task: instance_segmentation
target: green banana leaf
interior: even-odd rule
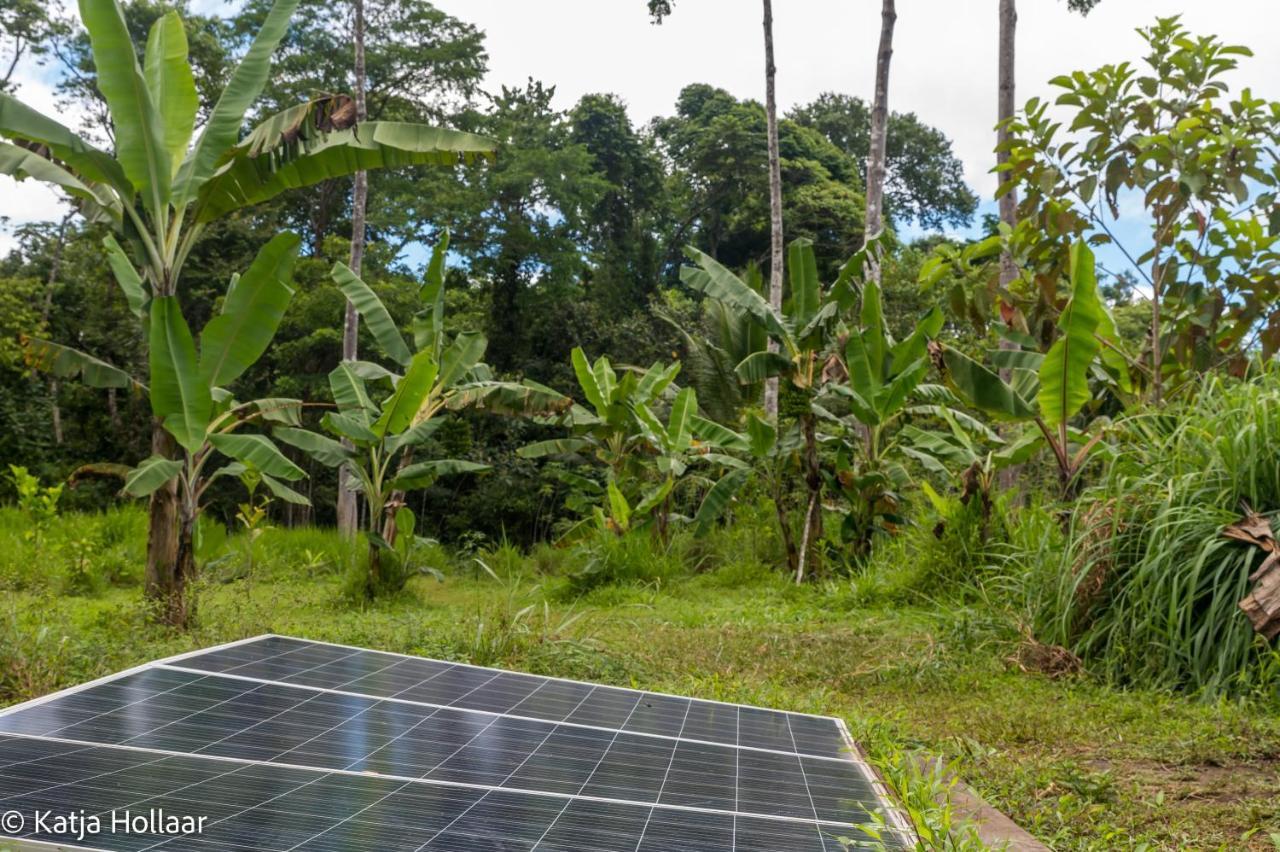
[[[591,366],[583,350],[579,347],[575,347],[571,354],[571,362],[577,379],[586,399],[602,417],[608,404],[597,383]]]
[[[681,279],[687,286],[712,298],[730,305],[750,316],[771,334],[780,340],[791,337],[782,320],[764,297],[745,282],[710,256],[691,246],[686,248],[686,254],[697,266],[684,266],[681,270]]]
[[[142,280],[129,258],[112,235],[107,235],[102,241],[107,254],[108,263],[120,288],[125,296],[131,312],[142,321],[146,319],[149,296]]]
[[[201,334],[200,375],[212,387],[226,386],[240,376],[264,354],[274,336],[295,290],[289,286],[301,241],[296,234],[282,232],[263,246],[248,269],[238,280],[225,299],[221,313],[209,321]]]
[[[482,464],[460,460],[445,459],[428,461],[412,465],[401,471],[388,485],[388,489],[398,491],[409,491],[428,487],[440,477],[445,476],[488,471],[490,466]]]
[[[329,375],[330,391],[340,412],[364,421],[368,421],[369,417],[378,413],[378,409],[369,397],[364,379],[359,375],[351,362],[342,362]]]
[[[340,289],[357,310],[385,355],[402,366],[408,366],[413,356],[398,327],[382,302],[369,286],[344,263],[339,262],[332,268],[331,276]]]
[[[152,456],[142,462],[127,475],[123,491],[131,497],[147,497],[178,475],[182,469],[182,464],[175,460]]]
[[[0,135],[7,139],[35,143],[47,147],[53,158],[67,166],[78,178],[89,183],[100,183],[112,187],[122,200],[131,201],[135,192],[119,163],[108,153],[95,147],[61,124],[37,112],[11,96],[0,93]]]
[[[486,138],[458,131],[397,122],[369,122],[346,130],[336,130],[308,138],[281,138],[278,145],[256,156],[249,156],[249,145],[260,145],[262,140],[246,140],[231,153],[230,158],[200,189],[197,199],[196,221],[202,223],[213,221],[232,211],[270,200],[284,191],[313,185],[326,180],[345,177],[360,171],[420,165],[452,166],[491,157],[495,144]]]
[[[393,394],[383,405],[382,413],[372,427],[372,431],[378,436],[399,435],[411,426],[420,409],[436,385],[439,369],[431,351],[423,351],[414,356],[404,377],[399,381]]]
[[[753,472],[748,469],[737,469],[729,472],[717,482],[705,495],[694,518],[694,533],[698,536],[705,535],[724,514],[736,496],[751,478]]]
[[[519,457],[527,459],[536,459],[559,455],[570,455],[591,447],[591,442],[583,438],[561,438],[538,442],[521,447],[516,451]]]
[[[337,467],[353,457],[354,453],[343,446],[340,442],[304,429],[289,427],[280,427],[273,430],[273,436],[281,442],[303,451],[320,463],[328,467]]]
[[[28,365],[37,370],[50,373],[61,378],[78,378],[90,387],[103,388],[133,388],[144,391],[147,387],[124,371],[108,363],[73,348],[41,339],[24,337],[22,343],[25,359]]]
[[[145,206],[156,216],[162,215],[170,200],[172,165],[165,143],[162,120],[149,91],[138,63],[134,45],[122,9],[116,0],[80,0],[79,7],[82,22],[89,35],[97,76],[96,85],[107,103],[115,132],[116,156],[128,181],[136,190]]]
[[[1034,418],[1038,412],[996,374],[958,350],[946,347],[943,354],[949,384],[967,403],[999,420],[1016,421]]]
[[[150,97],[161,119],[162,138],[168,155],[172,178],[184,159],[195,125],[198,101],[194,78],[188,59],[188,45],[183,22],[176,11],[170,11],[155,21],[150,32],[145,52],[143,74]]]
[[[464,332],[459,334],[449,346],[445,347],[441,355],[439,375],[439,385],[445,389],[451,388],[479,364],[487,348],[488,340],[483,334],[476,332]]]
[[[266,475],[293,481],[305,478],[305,472],[288,458],[265,436],[254,434],[236,434],[216,433],[209,436],[209,443],[226,456],[246,464]]]
[[[166,296],[153,299],[150,306],[150,347],[151,401],[153,413],[183,448],[193,455],[204,445],[213,406],[210,386],[201,379],[194,342],[176,296]]]
[[[311,502],[306,496],[289,487],[272,476],[263,473],[261,478],[263,483],[272,493],[276,497],[292,504],[310,506]]]
[[[0,142],[0,174],[7,175],[19,180],[30,178],[59,187],[69,195],[81,201],[87,219],[119,227],[123,213],[118,198],[111,193],[101,191],[97,186],[86,183],[71,171],[39,153],[8,142]]]
[[[803,326],[809,322],[820,309],[822,300],[821,286],[818,277],[816,258],[812,241],[807,239],[797,239],[789,245],[790,311],[790,316],[797,326]]]
[[[1082,240],[1072,246],[1071,258],[1072,297],[1060,317],[1058,325],[1062,333],[1047,353],[1039,372],[1040,382],[1038,401],[1042,417],[1048,423],[1060,428],[1093,398],[1089,386],[1089,370],[1101,351],[1101,346],[1095,334],[1104,317],[1096,281],[1093,253]]]

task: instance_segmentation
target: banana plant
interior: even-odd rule
[[[679,362],[666,367],[656,363],[643,373],[626,369],[620,377],[606,355],[592,363],[579,346],[571,352],[571,362],[586,405],[573,402],[560,420],[570,431],[569,436],[532,443],[519,449],[516,454],[525,459],[561,458],[577,464],[598,464],[605,468],[605,483],[569,470],[559,472],[560,479],[572,489],[567,506],[586,517],[565,534],[568,541],[588,528],[591,522],[625,532],[630,526],[630,504],[621,514],[613,509],[622,505],[617,499],[609,500],[608,484],[617,489],[642,478],[644,471],[639,459],[646,446],[646,436],[639,426],[635,412],[637,405],[652,406],[670,389],[681,368]],[[612,515],[598,514],[596,510],[607,502]],[[621,515],[626,515],[627,523],[620,523]],[[619,490],[618,494],[625,502],[626,498]]]
[[[181,312],[176,295],[152,298],[145,308],[150,334],[150,386],[129,377],[128,383],[148,390],[153,416],[178,447],[177,454],[155,454],[125,473],[124,493],[136,497],[150,497],[163,488],[174,487],[177,496],[176,563],[171,585],[148,592],[162,604],[166,621],[177,626],[189,625],[195,609],[186,591],[196,575],[197,524],[206,491],[217,479],[253,471],[277,498],[304,505],[308,500],[285,483],[303,478],[304,473],[263,434],[245,432],[245,427],[272,423],[299,424],[303,402],[290,399],[266,399],[241,403],[227,388],[261,357],[270,343],[293,295],[289,282],[301,240],[293,234],[282,234],[270,241],[244,275],[233,277],[218,315],[209,320],[196,340]],[[57,360],[62,348],[47,343],[33,350],[54,371],[84,369],[78,359]],[[128,374],[94,358],[95,369],[122,383]]]
[[[518,454],[529,459],[556,457],[601,465],[605,470],[604,484],[574,472],[561,472],[561,479],[574,489],[567,504],[586,517],[561,538],[568,541],[592,526],[622,535],[643,527],[667,541],[672,520],[686,521],[672,512],[675,493],[682,486],[714,488],[725,471],[745,467],[745,463],[725,453],[719,439],[733,434],[698,415],[698,396],[695,388],[683,388],[670,395],[681,366],[655,364],[643,373],[627,369],[620,379],[606,356],[591,363],[581,348],[575,348],[571,357],[579,384],[590,408],[575,404],[564,419],[573,433],[568,437],[539,442],[522,448]],[[669,399],[669,411],[665,424],[654,410]]]
[[[159,312],[164,322],[180,311],[176,299],[183,267],[195,244],[213,222],[290,190],[366,170],[422,164],[451,165],[493,155],[493,142],[478,136],[414,124],[355,121],[354,101],[344,95],[322,97],[267,117],[245,135],[242,126],[269,77],[271,57],[287,29],[299,0],[276,0],[250,47],[234,70],[199,134],[195,132],[198,102],[184,25],[175,11],[158,18],[150,32],[140,65],[119,0],[79,0],[80,17],[89,36],[98,83],[115,130],[115,153],[94,146],[62,124],[7,94],[0,94],[0,174],[46,182],[67,195],[86,218],[107,228],[106,257],[131,306],[140,312],[148,302],[171,299]],[[179,482],[174,478],[152,493],[146,588],[158,598],[170,600],[185,581],[179,574],[177,526]],[[152,430],[152,451],[159,457],[178,460],[180,442],[158,422]],[[64,348],[58,357],[66,369],[77,358],[85,381],[105,377],[93,363]],[[105,381],[121,382],[120,375],[106,374]]]
[[[1107,359],[1121,355],[1113,321],[1099,296],[1093,253],[1085,242],[1079,241],[1072,246],[1070,268],[1071,298],[1058,319],[1058,337],[1045,355],[1024,349],[1001,349],[988,354],[996,369],[1009,370],[1010,380],[1005,382],[997,372],[953,348],[931,343],[931,355],[950,386],[966,403],[1002,422],[1030,424],[1031,429],[1015,440],[1009,451],[1016,458],[1026,458],[1047,447],[1055,462],[1063,495],[1070,497],[1087,462],[1106,432],[1099,429],[1090,434],[1074,429],[1071,422],[1095,399],[1094,386],[1112,381]]]
[[[807,495],[800,549],[794,548],[784,506],[778,503],[779,521],[789,554],[797,554],[789,568],[802,577],[804,557],[810,542],[818,542],[823,536],[822,502],[824,480],[819,457],[818,421],[824,416],[820,399],[833,379],[828,364],[839,351],[842,315],[852,309],[858,301],[857,279],[863,276],[869,256],[878,249],[878,240],[872,240],[843,267],[835,283],[825,291],[818,279],[816,258],[811,241],[803,239],[792,242],[789,252],[790,297],[781,312],[774,309],[753,286],[706,254],[690,246],[685,252],[695,265],[682,267],[681,278],[686,285],[724,304],[762,329],[773,348],[753,352],[734,367],[739,382],[750,385],[776,378],[780,381],[780,407],[794,416],[802,441],[801,469]]]
[[[901,490],[910,480],[899,460],[904,456],[897,436],[904,417],[917,412],[915,394],[929,371],[927,344],[940,333],[945,319],[936,307],[923,317],[907,338],[895,343],[884,322],[881,287],[874,276],[868,276],[863,286],[858,326],[849,329],[842,351],[835,356],[840,380],[827,385],[832,403],[824,407],[824,413],[841,402],[849,413],[836,418],[845,441],[836,454],[834,469],[823,471],[828,488],[844,497],[842,539],[852,547],[854,559],[861,560],[870,555],[874,536],[879,529],[892,530],[903,524]]]
[[[557,456],[588,458],[605,466],[612,480],[624,479],[646,441],[646,436],[638,427],[635,411],[637,406],[651,406],[671,388],[682,367],[678,362],[666,367],[656,363],[643,373],[625,369],[620,379],[608,356],[601,356],[593,364],[579,346],[571,352],[571,362],[581,391],[589,407],[574,402],[566,413],[565,422],[573,433],[568,437],[538,442],[523,447],[517,452],[522,458],[535,459]]]
[[[496,381],[482,359],[488,344],[483,334],[463,331],[450,339],[444,325],[445,259],[449,241],[446,233],[435,249],[420,291],[423,308],[414,319],[412,340],[407,340],[376,293],[344,263],[334,265],[332,279],[355,307],[381,353],[396,366],[393,370],[369,361],[345,361],[329,374],[330,388],[337,411],[325,414],[320,423],[334,438],[291,426],[275,429],[275,436],[330,467],[344,466],[352,475],[351,481],[367,502],[368,567],[364,591],[368,597],[401,587],[408,577],[403,570],[402,548],[397,548],[398,531],[408,523],[410,534],[417,521],[403,502],[407,492],[430,487],[439,477],[484,471],[489,466],[457,459],[415,460],[415,452],[435,434],[447,412],[475,408],[503,414],[546,414],[564,410],[570,401],[550,388],[530,382],[516,383]],[[378,402],[370,392],[370,383],[385,386],[391,392]]]

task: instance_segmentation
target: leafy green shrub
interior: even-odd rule
[[[1031,588],[1035,632],[1038,640],[1070,649],[1095,671],[1118,682],[1198,692],[1208,696],[1256,689],[1268,655],[1237,603],[1250,592],[1249,576],[1262,558],[1260,550],[1224,539],[1222,529],[1239,519],[1245,505],[1265,514],[1280,511],[1280,374],[1272,371],[1249,383],[1208,378],[1193,401],[1165,411],[1135,415],[1118,424],[1121,441],[1101,481],[1083,495],[1069,521],[1066,546],[1057,551],[1040,546],[1024,554],[1028,564],[1043,560],[1050,571],[1034,574],[1041,586]]]

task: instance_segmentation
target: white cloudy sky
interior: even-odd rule
[[[606,91],[622,95],[638,123],[669,111],[679,90],[691,81],[713,83],[744,97],[763,97],[761,6],[756,0],[678,0],[676,14],[660,27],[649,26],[643,0],[436,0],[439,7],[484,29],[491,57],[489,87],[520,83],[529,76],[557,85],[561,105],[568,106],[584,93]],[[1218,34],[1230,42],[1247,44],[1257,52],[1235,76],[1236,87],[1251,86],[1261,95],[1280,99],[1280,3],[1273,0],[1105,0],[1086,20],[1068,12],[1064,0],[1022,0],[1018,42],[1019,100],[1051,93],[1045,81],[1058,73],[1141,56],[1135,29],[1162,15],[1181,14],[1193,31]],[[988,172],[995,119],[997,0],[900,0],[892,76],[891,108],[915,112],[953,138],[971,184],[985,196],[994,188]],[[870,96],[879,23],[879,0],[775,0],[779,100],[784,110],[829,89]],[[17,221],[57,216],[57,203],[48,193],[34,186],[16,187],[0,177],[0,214]],[[51,107],[48,82],[28,68],[20,96],[40,107]],[[216,0],[196,0],[200,9],[226,8]],[[8,247],[0,233],[0,252]]]

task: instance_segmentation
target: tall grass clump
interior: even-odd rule
[[[1259,549],[1224,539],[1223,528],[1240,519],[1245,505],[1272,518],[1280,509],[1280,374],[1271,371],[1248,383],[1209,377],[1191,401],[1165,411],[1133,415],[1118,424],[1120,439],[1101,479],[1076,502],[1064,544],[1051,567],[1027,566],[1045,582],[1033,607],[1036,633],[1039,640],[1071,649],[1093,671],[1117,682],[1194,692],[1209,697],[1259,689],[1259,673],[1270,655],[1237,603],[1250,592],[1249,576],[1263,557]],[[1054,552],[1043,550],[1023,556],[1054,561]]]

